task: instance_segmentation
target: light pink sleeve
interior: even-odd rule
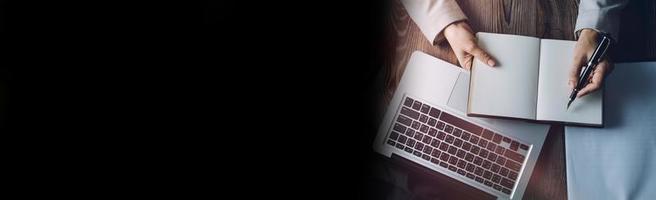
[[[432,44],[439,40],[437,37],[446,26],[454,22],[468,19],[461,10],[455,0],[401,0],[402,3],[415,23],[416,23],[422,32]]]

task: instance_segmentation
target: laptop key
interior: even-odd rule
[[[462,134],[461,138],[465,141],[469,141],[470,137],[470,133],[463,131]]]
[[[422,103],[418,101],[415,101],[412,107],[412,109],[419,111],[422,105]]]
[[[433,148],[430,146],[426,145],[424,148],[423,152],[426,154],[429,154],[429,156],[432,152]]]
[[[449,146],[449,145],[443,142],[443,143],[440,144],[439,149],[443,151],[447,151]]]
[[[434,149],[431,154],[431,156],[436,157],[434,158],[439,158],[441,151],[440,151],[436,149]]]
[[[415,133],[416,132],[412,129],[407,129],[405,133],[408,137],[413,137]]]
[[[478,167],[477,166],[474,172],[474,174],[479,175],[477,176],[482,176],[484,171],[482,168]]]
[[[500,182],[500,186],[501,185],[507,188],[513,188],[514,184],[514,182],[506,178],[502,178]]]
[[[405,143],[407,139],[407,137],[403,135],[400,135],[398,141],[400,143],[405,144]]]
[[[424,134],[418,133],[416,135],[415,133],[414,139],[418,141],[421,141],[423,138]]]
[[[418,151],[422,151],[424,147],[424,144],[422,143],[417,142],[415,146],[415,149]]]
[[[410,109],[406,107],[402,107],[400,113],[409,117],[415,120],[418,120],[420,115],[420,113]]]
[[[473,144],[477,144],[479,140],[479,137],[475,136],[472,135],[469,141]]]
[[[458,162],[456,166],[461,169],[465,169],[467,163],[463,160],[458,160]]]
[[[457,128],[455,128],[453,132],[453,135],[458,138],[461,137],[462,133],[462,130],[461,130]]]
[[[396,122],[393,128],[393,130],[400,132],[404,132],[406,131],[406,127],[401,124],[397,123]]]
[[[527,150],[528,150],[528,146],[524,144],[521,144],[520,147],[520,149]]]
[[[513,151],[505,151],[504,156],[510,159],[518,162],[521,163],[524,161],[524,156],[520,154]]]
[[[420,123],[416,121],[413,121],[412,126],[411,124],[411,128],[416,129],[414,130],[418,130],[420,126]]]
[[[493,183],[499,183],[501,179],[501,176],[497,175],[499,174],[494,174],[491,180],[492,180]]]
[[[480,150],[480,148],[478,146],[474,145],[472,145],[470,152],[475,155],[478,155]]]
[[[505,166],[512,170],[516,171],[517,173],[520,170],[521,166],[513,161],[507,160]]]
[[[437,138],[441,140],[444,140],[446,136],[446,133],[440,131],[437,135]]]
[[[506,194],[510,194],[512,192],[510,190],[506,188],[502,188],[502,192]]]
[[[412,153],[413,152],[412,148],[408,147],[405,147],[404,151],[406,151],[408,153]]]
[[[490,169],[490,168],[492,164],[490,161],[486,160],[484,160],[482,166],[482,167],[486,169]]]
[[[494,152],[496,149],[497,145],[491,142],[489,142],[486,148],[487,149],[491,152]]]
[[[397,143],[396,146],[397,148],[403,150],[404,146],[402,143]]]
[[[449,125],[446,125],[445,129],[443,130],[447,133],[452,133],[453,129],[453,126]]]
[[[443,130],[445,126],[445,123],[441,121],[438,121],[437,125],[436,126],[437,129],[439,130]]]
[[[423,140],[422,138],[422,142],[426,144],[427,145],[429,145],[431,142],[432,138],[424,135]]]
[[[455,155],[457,150],[457,148],[453,146],[449,146],[448,153],[452,155]]]
[[[467,163],[465,170],[469,172],[474,172],[474,170],[476,166],[471,163]]]
[[[510,171],[508,175],[508,179],[509,178],[512,180],[516,180],[518,175],[516,172]]]
[[[429,112],[429,116],[436,118],[438,118],[441,111],[433,107],[432,106]]]
[[[449,165],[448,169],[452,171],[456,172],[457,168],[455,166],[451,165]]]
[[[397,122],[399,122],[404,125],[406,126],[410,126],[413,120],[410,118],[403,115],[399,115],[397,118]]]
[[[496,163],[500,165],[500,166],[504,166],[505,164],[506,159],[503,157],[499,156],[496,161]]]
[[[465,176],[466,174],[466,172],[462,169],[457,169],[457,173],[462,175]]]
[[[501,169],[499,173],[500,175],[505,177],[506,176],[508,175],[509,171],[510,170],[504,167],[501,167]]]
[[[439,160],[435,158],[431,158],[431,160],[430,161],[435,164],[437,164],[435,165],[439,164]]]
[[[466,176],[467,177],[471,179],[475,179],[475,176],[471,173],[467,173]]]
[[[394,131],[393,130],[390,134],[390,137],[389,138],[393,140],[397,140],[400,134],[398,132]]]
[[[495,189],[499,191],[503,190],[502,189],[502,187],[500,185],[496,184],[492,187]]]
[[[473,162],[474,156],[474,155],[470,153],[466,153],[465,160],[469,162]]]
[[[406,146],[410,147],[414,147],[414,146],[416,142],[414,139],[409,138],[407,142],[406,141]]]
[[[487,159],[492,162],[496,162],[495,161],[497,157],[497,155],[491,152],[488,154],[488,158]]]
[[[517,151],[518,149],[519,143],[516,141],[512,141],[510,145],[510,149],[514,150],[512,151]]]
[[[454,156],[451,156],[449,159],[449,164],[454,165],[456,165],[459,159]]]
[[[483,183],[485,181],[480,177],[475,177],[475,180],[480,183]]]
[[[411,107],[414,101],[412,98],[408,97],[406,97],[406,98],[403,105],[406,106]]]
[[[491,170],[492,172],[497,173],[498,173],[501,167],[495,163],[493,165],[492,163]]]
[[[432,139],[431,143],[430,144],[432,147],[437,148],[439,147],[440,143],[440,141],[436,139]]]
[[[466,154],[464,150],[460,149],[458,149],[456,155],[458,158],[464,159],[464,158]]]
[[[437,124],[437,120],[434,118],[430,118],[428,121],[428,125],[431,127],[433,127]]]
[[[492,187],[493,185],[493,183],[487,180],[485,180],[484,183],[486,186]]]
[[[440,157],[440,161],[441,160],[445,162],[448,161],[449,157],[450,156],[446,153],[442,153]]]
[[[484,159],[487,158],[489,152],[487,150],[483,149],[482,148],[479,154],[480,157]]]
[[[455,138],[453,145],[457,146],[455,147],[460,147],[462,145],[463,141],[461,139],[457,138]]]
[[[428,114],[430,109],[430,106],[429,106],[425,104],[423,105],[422,106],[420,110],[421,113]]]
[[[488,142],[486,140],[480,139],[482,140],[479,140],[478,146],[480,146],[482,148],[486,148]]]
[[[504,155],[505,149],[505,148],[501,146],[497,146],[496,151],[495,149],[495,153],[497,153],[499,155]]]
[[[493,142],[497,144],[500,144],[503,137],[504,136],[498,135],[500,134],[495,134],[492,139]]]
[[[503,137],[502,141],[506,143],[511,143],[511,139],[507,137]]]
[[[428,135],[432,137],[435,137],[437,133],[437,130],[433,128],[430,128],[428,132]]]
[[[471,143],[467,142],[463,142],[462,147],[462,149],[466,151],[470,151],[471,147]]]
[[[474,164],[479,165],[477,166],[481,166],[483,161],[480,157],[476,156],[474,159]]]
[[[485,129],[482,134],[481,137],[482,137],[488,140],[491,140],[494,134],[495,133],[489,130]]]
[[[491,179],[492,175],[493,174],[489,171],[485,170],[483,174],[483,178],[488,179],[488,180]]]
[[[387,145],[388,144],[392,146],[395,146],[396,144],[396,142],[390,139],[388,139],[387,141]]]
[[[428,116],[426,115],[421,115],[419,119],[420,122],[425,123],[428,121]]]
[[[446,168],[448,167],[448,164],[446,162],[442,161],[441,161],[439,165],[440,166]]]
[[[425,133],[429,132],[428,131],[428,129],[429,127],[423,124],[422,123],[420,130],[420,132]]]
[[[422,154],[421,151],[416,150],[412,153],[416,156],[421,157]]]
[[[451,135],[447,135],[445,141],[446,142],[450,144],[452,144],[455,138]]]

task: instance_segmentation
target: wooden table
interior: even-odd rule
[[[464,13],[468,16],[471,27],[476,31],[512,34],[554,39],[574,40],[574,30],[578,8],[578,0],[457,0]],[[391,41],[390,59],[386,61],[386,99],[391,98],[411,53],[418,50],[457,65],[457,60],[447,43],[436,45],[430,44],[409,16],[401,4],[397,1],[393,1],[390,24],[394,28]],[[618,45],[612,53],[615,62],[650,61],[656,60],[656,1],[648,0],[633,0],[625,9],[622,17],[621,38]],[[564,126],[555,124],[551,127],[523,199],[567,199],[565,157],[564,150]],[[437,180],[431,184],[448,184],[443,181]]]

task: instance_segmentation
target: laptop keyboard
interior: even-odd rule
[[[462,176],[480,183],[485,186],[509,195],[518,177],[519,172],[524,164],[524,159],[528,149],[528,145],[513,139],[471,123],[440,110],[421,101],[409,97],[405,97],[386,143],[422,159],[429,161],[436,165],[454,172]]]

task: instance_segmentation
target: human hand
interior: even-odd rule
[[[580,72],[586,64],[597,46],[597,39],[599,35],[595,30],[589,29],[583,29],[580,33],[578,41],[576,43],[574,51],[574,59],[570,71],[568,84],[571,90],[578,84]],[[597,66],[589,77],[588,84],[578,92],[577,97],[581,97],[597,90],[602,86],[605,76],[606,75],[611,72],[614,67],[613,62],[612,64],[606,56]]]
[[[472,65],[473,58],[475,57],[481,61],[489,66],[495,66],[496,63],[492,57],[477,45],[477,40],[472,30],[468,24],[464,21],[460,21],[451,24],[447,26],[444,30],[444,35],[447,40],[452,48],[457,58],[460,65],[465,69],[470,70]]]

